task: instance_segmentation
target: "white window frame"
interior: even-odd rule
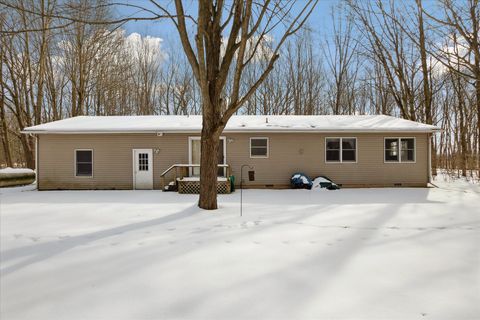
[[[75,149],[74,152],[74,177],[77,178],[93,178],[94,176],[94,150],[92,149]],[[76,154],[77,156],[77,151],[91,151],[92,155],[92,171],[91,175],[88,176],[84,175],[78,175],[77,172],[77,159]]]
[[[201,140],[201,136],[189,136],[188,139],[188,158],[189,164],[192,164],[192,140]],[[223,155],[224,163],[222,164],[226,165],[227,163],[227,149],[226,136],[221,136],[219,139],[223,141]],[[189,168],[189,175],[193,175],[193,168]],[[226,171],[224,167],[224,176]]]
[[[383,144],[383,159],[385,164],[397,164],[401,163],[406,164],[412,164],[416,163],[416,148],[417,150],[416,143],[416,137],[407,137],[401,136],[403,137],[384,137]],[[388,139],[394,139],[398,140],[398,144],[399,148],[398,153],[398,161],[386,161],[385,152],[385,141]],[[415,160],[411,161],[402,161],[401,158],[401,139],[413,139],[414,141],[414,150],[413,148],[414,153],[413,155]]]
[[[359,146],[358,145],[358,141],[357,137],[325,137],[324,142],[324,147],[325,151],[324,152],[324,160],[326,164],[354,164],[358,163],[358,150]],[[337,161],[327,160],[327,139],[340,139],[340,147],[339,151],[340,153],[340,157],[339,161]],[[343,161],[343,145],[342,140],[344,139],[355,139],[355,161]]]
[[[254,159],[256,158],[260,159],[264,159],[269,158],[269,137],[250,137],[249,140],[249,150],[250,158]],[[263,139],[267,141],[267,145],[266,147],[267,151],[266,156],[260,156],[252,155],[252,139]]]

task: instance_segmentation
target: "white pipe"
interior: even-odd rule
[[[432,153],[432,149],[431,151],[432,143],[432,139],[433,135],[432,134],[428,134],[428,183],[432,183],[432,159],[431,161]]]
[[[34,135],[35,139],[35,179],[36,181],[37,189],[38,191],[39,183],[39,164],[38,141],[38,136],[36,135]]]

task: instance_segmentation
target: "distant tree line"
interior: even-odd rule
[[[241,114],[288,114],[307,115],[330,114],[350,115],[357,114],[386,114],[440,126],[442,131],[433,142],[434,166],[464,175],[479,170],[480,144],[480,10],[478,0],[451,1],[441,0],[426,8],[421,0],[401,1],[371,1],[339,0],[332,8],[332,27],[324,34],[317,22],[311,21],[282,46],[279,57],[269,75],[237,112]],[[181,42],[175,35],[161,43],[152,38],[126,35],[122,28],[122,17],[116,17],[109,1],[97,0],[0,0],[0,65],[1,166],[34,166],[34,138],[19,133],[23,127],[80,115],[202,114],[201,93],[185,55],[181,53]],[[272,35],[261,40],[251,56],[254,61],[245,67],[241,87],[250,88],[270,60],[276,39]],[[60,6],[65,13],[78,18],[66,20],[57,13]],[[229,81],[225,87],[229,88],[234,84]]]

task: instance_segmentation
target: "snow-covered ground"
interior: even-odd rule
[[[212,212],[202,211],[195,206],[197,196],[155,191],[31,191],[32,187],[1,189],[1,249],[0,319],[6,319],[359,319],[479,319],[480,312],[480,192],[477,185],[437,181],[439,188],[417,189],[345,189],[338,191],[313,192],[305,190],[245,190],[244,217],[239,217],[239,193],[219,196],[220,210]]]

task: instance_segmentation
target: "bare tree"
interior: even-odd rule
[[[358,49],[359,39],[353,39],[354,26],[352,21],[353,17],[347,12],[343,14],[345,9],[339,6],[340,13],[332,9],[332,22],[333,38],[332,42],[327,35],[324,53],[332,77],[329,83],[330,88],[329,92],[331,109],[334,114],[341,114],[345,113],[352,114],[356,111],[351,107],[355,98],[355,81],[358,71]]]
[[[21,130],[25,127],[34,124],[40,124],[44,105],[44,87],[47,71],[47,49],[51,41],[50,20],[49,15],[53,10],[55,2],[43,0],[37,1],[22,0],[17,2],[18,9],[12,11],[10,15],[2,17],[2,31],[6,32],[1,38],[2,52],[2,118],[6,121],[7,111],[15,117],[17,129]],[[35,168],[34,147],[34,140],[31,136],[21,135],[18,131],[4,130],[6,134],[13,133],[20,140],[25,158],[26,166],[30,168]],[[42,31],[33,34],[27,33],[16,34],[8,32],[18,25],[25,29],[30,28],[37,28]],[[29,13],[30,9],[40,12],[40,18],[32,18]]]
[[[476,153],[476,167],[480,177],[480,4],[479,0],[468,0],[461,3],[449,0],[441,0],[440,4],[442,11],[442,16],[437,16],[427,12],[424,8],[423,11],[430,19],[432,24],[439,35],[444,41],[440,47],[434,43],[432,53],[436,59],[452,72],[457,73],[472,82],[475,90],[475,100],[474,104],[476,111],[476,130],[473,131]],[[467,174],[464,170],[463,175]]]
[[[181,41],[196,80],[200,88],[202,99],[202,119],[200,190],[199,206],[204,209],[217,209],[217,159],[219,138],[229,119],[250,97],[265,79],[273,68],[275,62],[278,58],[280,48],[288,37],[298,31],[310,14],[317,1],[307,1],[300,13],[291,20],[273,52],[266,68],[255,83],[245,91],[241,92],[241,82],[244,69],[254,58],[258,48],[270,30],[283,21],[289,21],[289,11],[296,1],[266,1],[261,4],[255,3],[251,0],[243,1],[235,1],[228,7],[223,0],[213,1],[200,1],[198,5],[198,16],[196,24],[195,47],[192,43],[188,34],[183,3],[179,0],[175,1],[176,18],[175,25],[178,30]],[[232,79],[232,86],[228,93],[224,91],[229,75]],[[222,34],[229,29],[229,36],[225,40]]]

